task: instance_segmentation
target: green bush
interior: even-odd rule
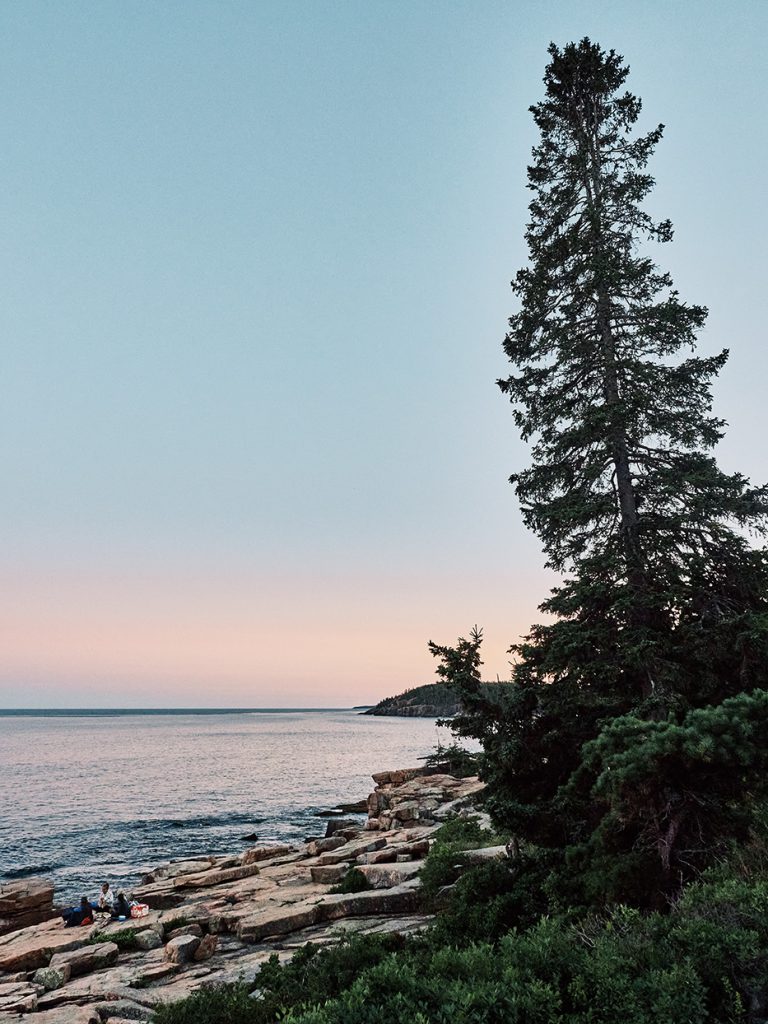
[[[436,843],[430,850],[425,860],[420,873],[422,895],[428,904],[434,907],[434,901],[441,889],[455,883],[460,876],[466,865],[466,859],[464,855],[466,847],[459,843],[450,842],[448,843]]]
[[[331,948],[304,947],[284,966],[274,957],[263,966],[253,985],[261,994],[255,999],[244,984],[203,990],[185,1000],[156,1010],[156,1024],[337,1024],[609,1024],[753,1024],[766,1018],[768,1005],[768,883],[732,879],[704,880],[689,887],[681,901],[665,915],[618,907],[606,915],[591,914],[571,922],[558,917],[543,917],[530,927],[508,931],[495,944],[478,942],[461,948],[437,928],[421,937],[359,936]],[[526,892],[542,892],[538,881],[550,866],[532,857],[511,881],[502,879],[503,862],[491,862],[466,875],[465,910],[476,899],[477,913],[493,914],[494,888],[507,886],[506,896],[526,908]]]
[[[242,984],[214,986],[197,992],[183,1000],[158,1007],[153,1018],[155,1024],[273,1024],[295,1006],[311,1006],[337,997],[351,985],[356,978],[390,954],[404,949],[407,941],[398,935],[358,936],[343,941],[336,947],[322,948],[309,944],[298,950],[289,963],[281,964],[275,954],[261,968],[252,986]],[[261,996],[255,999],[250,992],[255,987]]]
[[[362,973],[335,999],[316,1003],[310,1010],[297,1005],[285,1019],[292,1024],[421,1024],[616,1024],[678,1024],[682,1022],[741,1024],[764,1019],[768,995],[768,886],[731,883],[694,886],[671,914],[644,914],[621,906],[605,917],[591,916],[573,924],[547,917],[525,931],[507,933],[496,946],[479,944],[460,949],[440,944],[438,935],[408,950],[408,956],[390,955]]]
[[[243,983],[217,985],[199,990],[190,997],[171,1004],[161,1005],[156,1009],[153,1020],[157,1024],[265,1024],[270,1019],[262,1015],[263,1009],[257,1000],[250,997],[250,986]]]
[[[478,774],[479,755],[471,752],[454,742],[447,745],[437,744],[432,753],[423,758],[426,767],[438,771],[445,771],[457,778],[466,778]],[[439,724],[451,724],[449,720]]]
[[[494,840],[498,838],[495,833],[482,827],[476,816],[462,817],[455,816],[444,823],[435,834],[435,844],[462,844],[465,849],[478,848],[484,845],[492,845]]]
[[[422,868],[420,875],[423,895],[428,902],[433,901],[441,889],[454,883],[465,870],[466,860],[464,853],[469,850],[503,843],[506,839],[481,826],[476,817],[463,818],[457,817],[449,820],[439,829]]]
[[[523,935],[509,934],[496,949],[482,944],[459,950],[446,947],[434,949],[427,958],[388,957],[361,975],[336,999],[308,1010],[296,1007],[285,1019],[292,1024],[389,1024],[393,1019],[403,1024],[545,1024],[566,1020],[571,1024],[614,1024],[620,1018],[624,1024],[677,1024],[681,1021],[706,1021],[706,992],[691,965],[636,965],[636,948],[624,946],[610,932],[606,943],[585,944],[575,932],[547,919]]]
[[[462,947],[479,942],[496,943],[501,937],[514,928],[524,928],[533,924],[549,909],[544,884],[547,873],[546,866],[536,861],[527,861],[519,865],[505,859],[495,859],[467,869],[449,892],[433,927],[433,943]]]
[[[365,874],[358,869],[353,867],[348,870],[340,882],[329,890],[330,893],[355,893],[367,890],[372,888]]]

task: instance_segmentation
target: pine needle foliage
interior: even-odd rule
[[[621,56],[587,40],[549,49],[544,100],[530,108],[541,136],[527,174],[533,195],[526,235],[530,259],[511,284],[520,303],[503,344],[513,372],[498,384],[510,400],[518,430],[531,445],[532,464],[512,476],[526,524],[540,537],[548,563],[563,579],[540,608],[550,618],[512,648],[514,685],[485,694],[480,688],[480,631],[452,647],[430,646],[442,662],[438,674],[460,690],[465,711],[454,723],[457,733],[482,740],[489,806],[499,825],[535,842],[559,848],[583,844],[601,829],[608,802],[595,799],[584,751],[612,720],[628,715],[643,721],[680,723],[687,713],[768,686],[768,559],[749,539],[764,536],[768,519],[768,489],[720,469],[712,453],[726,425],[712,413],[712,383],[729,355],[697,356],[693,349],[707,309],[683,302],[670,277],[649,256],[651,244],[672,239],[671,222],[652,218],[643,206],[655,183],[647,167],[664,127],[638,134],[641,100],[624,88],[629,71]],[[661,888],[671,889],[686,871],[674,848],[663,858]],[[637,859],[636,832],[624,834],[626,852]]]

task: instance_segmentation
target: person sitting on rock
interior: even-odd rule
[[[89,925],[94,923],[94,907],[86,897],[82,897],[80,903],[81,918],[80,925]]]
[[[87,897],[83,896],[78,907],[73,907],[63,913],[62,917],[64,921],[65,927],[93,924],[94,916],[94,910],[90,902]]]
[[[131,913],[130,904],[123,891],[121,889],[117,894],[111,914],[112,919],[129,918]]]
[[[101,891],[99,895],[98,905],[100,910],[105,911],[111,914],[114,907],[114,896],[111,890],[108,882],[104,882],[101,887]]]

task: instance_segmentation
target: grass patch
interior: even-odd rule
[[[110,934],[98,932],[86,940],[85,944],[90,945],[101,944],[109,942],[113,942],[122,951],[133,951],[139,948],[135,939],[139,929],[124,929]]]

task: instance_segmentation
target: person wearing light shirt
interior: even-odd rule
[[[101,891],[99,895],[99,909],[111,913],[114,908],[114,897],[107,882],[104,882],[101,887]]]

